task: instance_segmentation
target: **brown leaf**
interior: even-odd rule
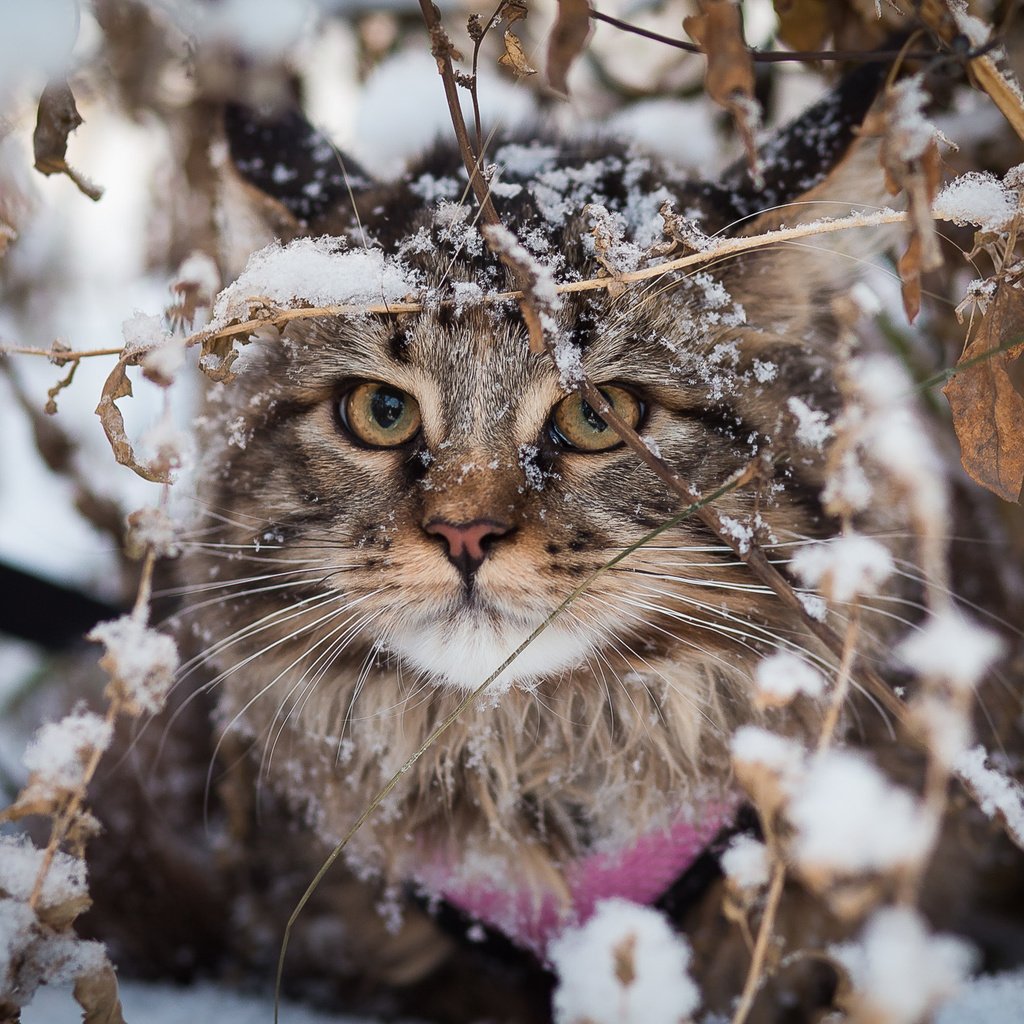
[[[774,7],[779,20],[778,31],[779,38],[789,47],[798,51],[814,51],[823,50],[825,42],[831,33],[832,26],[829,14],[830,6],[829,0],[774,0]]]
[[[760,109],[754,97],[753,60],[744,39],[740,6],[730,0],[698,0],[701,13],[683,19],[683,28],[706,54],[705,90],[712,100],[729,111],[746,150],[751,174],[756,182],[761,178],[754,135],[760,123]]]
[[[68,165],[66,161],[66,150],[70,133],[83,123],[70,88],[65,80],[58,80],[48,84],[40,97],[33,139],[34,156],[36,169],[45,175],[61,173],[67,175],[82,193],[95,201],[101,198],[104,190],[91,182]]]
[[[74,987],[74,998],[83,1010],[83,1024],[125,1024],[115,972],[108,960],[97,971],[80,976],[76,981]]]
[[[567,75],[571,66],[582,52],[591,31],[590,8],[588,0],[558,0],[558,14],[549,38],[547,58],[547,74],[549,83],[553,89],[564,95],[568,95]]]
[[[499,59],[499,64],[512,68],[516,75],[520,77],[526,77],[536,73],[536,69],[532,67],[527,59],[520,40],[510,31],[506,29],[504,33],[505,52]]]
[[[897,267],[901,283],[901,292],[904,308],[908,321],[912,323],[920,310],[921,298],[921,236],[915,232],[911,234],[907,248],[898,261]]]
[[[132,396],[132,385],[127,376],[127,362],[123,356],[117,362],[103,385],[100,401],[94,412],[100,419],[105,433],[118,462],[127,466],[143,478],[152,482],[165,483],[169,481],[167,472],[138,462],[126,433],[122,414],[116,404],[118,399]]]
[[[1020,371],[1020,360],[1024,353],[1024,291],[1005,280],[999,283],[996,294],[975,335],[958,363],[958,373],[942,388],[952,410],[954,427],[961,446],[963,467],[974,480],[1009,502],[1021,502],[1024,483],[1024,396],[1015,386],[1014,375]]]
[[[637,942],[637,934],[629,934],[620,942],[613,947],[612,952],[615,976],[623,987],[629,987],[636,979],[635,953]]]
[[[518,21],[526,18],[528,14],[528,8],[524,0],[507,0],[503,3],[499,17],[503,18],[508,26]]]

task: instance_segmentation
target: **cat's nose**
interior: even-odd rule
[[[424,528],[427,533],[442,537],[447,545],[449,559],[468,581],[485,559],[493,542],[511,532],[512,527],[499,521],[488,519],[479,519],[464,523],[451,523],[444,520],[436,519],[425,524]]]

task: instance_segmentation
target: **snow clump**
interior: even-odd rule
[[[973,623],[954,610],[947,610],[934,613],[924,626],[901,643],[896,650],[897,657],[908,667],[924,677],[944,681],[957,690],[972,690],[1002,653],[1003,643],[995,634]]]
[[[758,703],[763,706],[781,706],[787,704],[800,693],[819,698],[824,691],[824,679],[805,659],[789,651],[780,651],[763,659],[758,665],[755,674],[756,691]]]
[[[61,794],[78,790],[86,783],[85,770],[86,763],[93,752],[107,750],[112,733],[112,724],[93,713],[78,710],[55,723],[47,723],[40,728],[26,749],[22,760],[31,773],[30,790],[33,797],[51,799]]]
[[[963,175],[948,182],[940,191],[933,202],[933,213],[941,219],[952,221],[959,225],[975,225],[987,231],[998,231],[1007,227],[1017,213],[1018,203],[1016,193],[989,172],[969,171]]]
[[[688,975],[691,953],[686,940],[674,933],[665,918],[656,911],[617,898],[600,902],[593,917],[584,926],[567,930],[550,947],[549,954],[560,981],[552,1002],[556,1024],[678,1024],[690,1019],[700,1004],[700,993]]]
[[[792,788],[788,816],[795,829],[792,853],[806,876],[826,882],[833,873],[852,874],[875,871],[887,872],[895,868],[920,862],[930,850],[934,839],[934,823],[909,792],[890,783],[875,766],[862,757],[846,751],[837,750],[826,752],[811,762],[802,780]]]
[[[131,616],[123,616],[118,619],[98,624],[87,635],[87,639],[103,644],[107,648],[101,664],[117,684],[121,694],[127,700],[129,713],[156,713],[161,709],[179,664],[177,648],[172,638],[153,629]]]
[[[828,541],[801,548],[793,557],[790,567],[806,586],[818,588],[833,603],[847,603],[861,597],[874,595],[893,572],[894,566],[890,552],[879,542],[857,534],[847,534]]]
[[[769,862],[767,848],[765,844],[748,835],[742,834],[735,837],[721,857],[721,866],[728,880],[740,889],[755,890],[767,885],[769,878]]]
[[[251,304],[268,301],[285,307],[305,303],[315,307],[351,304],[374,304],[399,302],[417,289],[411,272],[376,249],[346,250],[344,241],[337,238],[299,238],[284,246],[275,241],[252,255],[243,273],[221,293],[216,302],[211,329],[223,328],[230,320],[247,318]]]
[[[946,935],[932,935],[917,912],[907,907],[889,907],[877,911],[866,925],[859,942],[833,947],[830,952],[846,968],[853,986],[858,1019],[869,1019],[880,1024],[918,1024],[954,993],[967,976],[974,958],[971,947],[958,938]]]

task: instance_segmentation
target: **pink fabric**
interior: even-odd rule
[[[538,894],[516,885],[512,878],[508,887],[498,887],[490,880],[456,885],[450,877],[431,887],[450,902],[475,918],[501,931],[517,943],[543,958],[551,940],[567,927],[585,923],[601,900],[618,897],[640,904],[650,904],[663,894],[705,849],[720,829],[732,819],[735,808],[731,803],[715,803],[701,807],[699,821],[679,823],[667,830],[643,836],[629,848],[613,853],[593,854],[570,866],[566,875],[572,899],[571,907],[565,910],[553,893]]]

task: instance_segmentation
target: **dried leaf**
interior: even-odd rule
[[[637,934],[629,934],[612,948],[612,953],[615,975],[620,984],[624,987],[630,986],[636,979],[635,954],[637,942]]]
[[[824,45],[832,31],[829,0],[774,0],[774,6],[778,19],[778,36],[788,46],[797,51],[816,51],[824,49]]]
[[[526,19],[528,12],[527,4],[522,0],[507,0],[503,3],[499,17],[503,18],[507,25],[511,25],[517,21]]]
[[[754,96],[754,74],[752,57],[744,39],[740,6],[730,0],[699,0],[700,14],[683,18],[683,28],[706,54],[705,90],[712,100],[729,111],[746,150],[751,175],[756,185],[761,178],[754,135],[760,124],[760,109]]]
[[[516,75],[520,77],[526,77],[536,73],[536,69],[532,67],[527,59],[520,40],[511,32],[506,29],[504,33],[505,52],[499,59],[499,64],[512,68]]]
[[[550,86],[556,91],[564,95],[569,95],[567,76],[571,66],[582,52],[591,32],[590,8],[588,0],[558,0],[558,15],[549,38],[547,58],[547,75]]]
[[[1020,361],[1024,353],[1024,290],[1004,280],[999,284],[996,294],[975,335],[958,363],[961,368],[943,389],[952,411],[954,427],[961,446],[962,464],[972,478],[1007,501],[1021,502],[1024,483],[1024,395],[1015,385],[1015,376],[1021,369]]]
[[[234,337],[219,337],[206,339],[201,344],[201,352],[199,360],[199,369],[211,380],[221,383],[229,383],[234,380],[235,375],[230,368],[239,354],[234,348]]]
[[[907,248],[898,261],[897,267],[901,283],[901,292],[905,313],[909,322],[914,321],[920,309],[921,301],[921,236],[915,232],[911,234]]]
[[[885,175],[886,188],[894,195],[903,192],[908,203],[908,247],[899,262],[905,312],[912,323],[920,308],[920,276],[922,272],[937,269],[943,261],[931,208],[941,180],[940,158],[934,128],[924,119],[923,109],[928,98],[917,79],[907,79],[886,89],[884,110],[868,117],[862,134],[882,136],[879,158]]]
[[[48,84],[40,97],[33,139],[34,156],[36,169],[45,175],[66,174],[83,193],[95,201],[101,198],[103,190],[81,175],[66,163],[67,136],[84,122],[77,109],[73,95],[66,81],[58,80]]]
[[[116,403],[120,398],[132,396],[132,387],[127,375],[127,362],[123,356],[117,362],[103,385],[100,401],[94,412],[100,419],[105,433],[118,462],[127,466],[143,478],[152,482],[165,483],[169,481],[167,473],[138,462],[125,430],[123,417]]]
[[[80,976],[76,981],[74,987],[74,997],[83,1011],[83,1024],[125,1024],[115,972],[108,960],[99,970]]]

